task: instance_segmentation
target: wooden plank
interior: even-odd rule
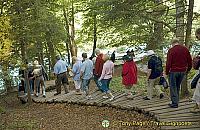
[[[173,118],[177,118],[177,117],[181,118],[194,117],[200,117],[200,113],[179,113],[179,114],[165,115],[162,116],[161,114],[161,116],[157,115],[156,114],[157,118],[162,119]]]
[[[110,98],[110,96],[108,99],[104,99],[102,98],[94,103],[98,104],[100,106],[102,106],[102,102],[108,102]],[[113,95],[118,94],[117,92],[112,92]]]
[[[200,126],[199,122],[188,122],[188,125],[184,125],[174,126],[173,125],[169,126],[161,126],[161,130],[179,130],[186,129],[190,130],[195,128],[199,128],[200,130]],[[178,123],[176,122],[171,122],[174,123]],[[188,121],[184,121],[182,122],[186,122]]]
[[[148,111],[161,110],[167,109],[170,107],[167,105],[163,105],[165,106],[158,106],[150,108],[144,109],[144,110]],[[179,108],[181,108],[187,105],[194,105],[192,103],[188,102],[181,102],[183,103],[179,103]]]
[[[82,98],[78,100],[77,99],[77,104],[85,104],[88,99],[87,100],[85,95],[85,98],[83,95],[83,98]],[[98,95],[102,93],[103,92],[97,91],[96,91],[92,93],[91,94],[92,97],[96,97]]]
[[[180,130],[200,130],[200,127],[196,128],[184,128]]]
[[[159,113],[156,115],[161,116],[168,116],[173,115],[184,114],[191,113],[189,109],[185,109],[179,110],[175,108],[174,109],[178,110],[176,111],[172,111],[163,113]],[[171,109],[172,109],[172,108],[171,107]]]
[[[161,98],[161,102],[157,102],[153,104],[151,104],[145,105],[145,104],[141,106],[141,109],[143,109],[155,107],[167,105],[170,103],[170,100],[164,99],[163,101]],[[182,100],[178,103],[180,103],[188,101],[189,100]]]
[[[185,121],[193,122],[196,121],[200,121],[200,116],[195,116],[197,117],[179,117],[171,118],[167,118],[163,119],[163,118],[158,121],[160,121],[164,122],[171,121],[182,121],[180,122]]]
[[[96,105],[98,105],[98,102],[102,100],[106,100],[108,99],[103,99],[103,96],[106,94],[102,93],[100,94],[91,100],[88,101],[87,104]]]
[[[173,111],[177,112],[181,110],[185,110],[189,111],[189,108],[192,108],[194,106],[191,104],[189,104],[185,106],[181,106],[177,108],[171,108],[169,107],[165,109],[157,109],[149,111],[152,112],[156,114],[160,114],[164,113],[175,112]],[[147,111],[148,111],[148,110],[147,109]]]
[[[117,98],[123,94],[122,92],[115,92],[117,93],[113,93],[114,97],[114,100],[110,101],[111,100],[106,100],[101,102],[102,106],[110,106],[111,104],[110,103],[114,101],[115,99],[116,101],[116,97]]]
[[[55,95],[54,103],[58,102],[59,103],[64,103],[62,102],[66,103],[68,100],[67,99],[72,96],[70,95],[73,95],[73,92],[70,91],[69,93],[65,94],[64,95],[64,91],[62,91],[62,93],[56,96]]]

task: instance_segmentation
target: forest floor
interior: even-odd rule
[[[108,107],[85,106],[68,104],[40,104],[36,103],[28,104],[21,104],[17,97],[17,92],[6,95],[0,97],[0,130],[109,130],[150,130],[154,130],[161,129],[157,126],[152,126],[148,125],[140,126],[143,123],[149,121],[154,121],[153,117],[149,117],[140,113],[133,111],[122,110]],[[109,121],[109,127],[105,128],[105,124],[102,125],[102,121],[106,120]],[[94,82],[92,82],[91,89],[95,88]],[[119,76],[121,69],[114,71],[119,73]]]

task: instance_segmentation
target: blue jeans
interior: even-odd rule
[[[82,82],[81,90],[87,93],[85,94],[88,95],[89,88],[90,80],[92,79],[83,79]]]
[[[109,90],[109,85],[112,78],[108,79],[102,79],[101,82],[102,83],[101,90],[106,93],[108,93],[110,89]]]
[[[169,75],[169,81],[170,89],[170,93],[172,104],[172,105],[177,106],[178,106],[179,100],[179,96],[180,86],[183,79],[185,75],[185,72],[170,72]]]
[[[101,78],[95,75],[94,76],[94,80],[99,90],[101,90],[101,87],[98,81],[98,79]]]

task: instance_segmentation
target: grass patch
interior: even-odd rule
[[[138,79],[138,84],[136,86],[132,87],[131,91],[134,92],[139,93],[146,94],[146,76],[139,76]],[[110,84],[110,88],[111,90],[124,92],[125,90],[125,88],[123,84],[122,83],[122,77],[120,76],[116,77],[113,77]]]

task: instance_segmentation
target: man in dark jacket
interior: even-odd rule
[[[170,75],[169,76],[170,94],[172,103],[170,104],[168,105],[173,108],[177,108],[178,106],[179,100],[179,96],[180,86],[183,79],[186,73],[190,71],[192,67],[192,59],[189,51],[185,46],[181,45],[178,39],[174,39],[173,41],[172,39],[172,45],[173,47],[169,49],[168,53],[167,54],[166,71],[166,75]]]

